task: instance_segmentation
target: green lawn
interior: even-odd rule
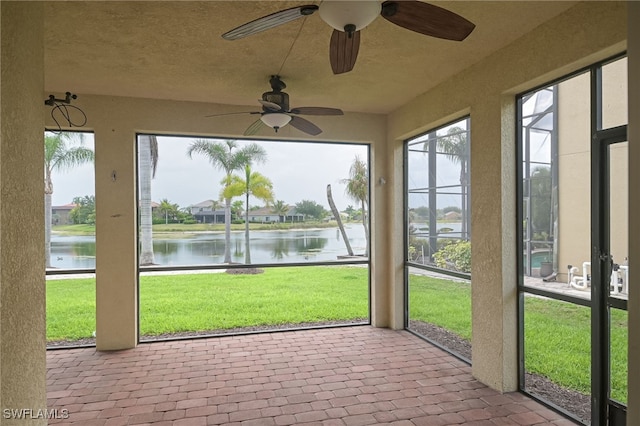
[[[154,224],[153,227],[154,234],[164,234],[175,233],[180,234],[184,233],[205,232],[224,232],[225,229],[224,224],[181,224]],[[304,222],[264,224],[258,223],[250,223],[250,230],[278,230],[299,229],[322,228],[334,228],[337,226],[335,221],[322,222],[318,221],[306,221]],[[95,225],[83,224],[77,224],[75,225],[57,225],[52,227],[52,230],[57,233],[67,235],[95,235]],[[231,224],[231,230],[244,231],[244,224]],[[348,222],[350,223],[361,224],[361,222]]]
[[[363,319],[368,318],[368,281],[366,268],[348,267],[292,267],[265,269],[265,273],[253,275],[244,274],[232,275],[223,273],[174,276],[151,276],[140,278],[140,327],[142,335],[152,335],[170,332],[196,331],[294,323]]]
[[[60,234],[71,235],[95,235],[95,225],[85,224],[77,224],[75,225],[56,225],[52,227],[52,231]]]
[[[409,299],[409,318],[437,325],[450,331],[467,340],[471,340],[471,310],[470,287],[468,283],[437,279],[418,275],[410,275],[409,284],[410,288]]]
[[[91,337],[96,327],[95,312],[95,278],[84,278],[82,279],[50,279],[46,281],[46,328],[47,340],[77,340],[82,338]]]
[[[150,276],[141,276],[140,281],[140,331],[142,335],[154,335],[186,331],[196,331],[265,325],[341,320],[368,319],[368,272],[366,268],[352,267],[281,267],[268,269],[262,274],[253,275],[217,273]],[[95,279],[61,279],[47,281],[47,340],[74,340],[91,336],[95,328]]]
[[[566,388],[590,395],[590,310],[585,307],[558,301],[527,296],[525,303],[525,367],[527,371],[544,376]],[[411,275],[409,301],[411,319],[435,324],[451,331],[467,340],[471,339],[471,307],[470,303],[471,289],[469,284],[415,275]],[[612,398],[627,403],[627,313],[614,309],[611,316]]]
[[[589,308],[569,303],[532,297],[528,297],[525,302],[525,337],[526,369],[548,377],[565,387],[576,390],[590,395],[590,338],[591,316]],[[627,355],[628,329],[627,312],[618,310],[611,310],[611,362],[613,367],[611,371],[611,398],[627,403]]]

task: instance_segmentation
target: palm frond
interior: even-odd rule
[[[369,184],[367,164],[357,156],[356,156],[349,170],[349,178],[340,180],[341,182],[346,184],[345,192],[352,200],[360,202],[366,202],[368,195],[368,186]]]

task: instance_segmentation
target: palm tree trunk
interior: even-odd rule
[[[327,196],[330,207],[337,222],[348,252],[349,256],[353,256],[354,254],[342,222],[341,218],[333,200],[331,191],[331,187],[330,183],[327,187]]]
[[[461,160],[461,173],[460,177],[461,187],[461,209],[462,213],[461,234],[463,240],[469,240],[468,231],[468,211],[467,201],[468,197],[467,178],[467,164],[465,160]]]
[[[251,264],[250,247],[249,223],[249,192],[247,189],[246,199],[245,222],[245,264]]]
[[[366,204],[364,200],[362,200],[362,218],[364,230],[365,238],[365,251],[364,255],[368,257],[369,242],[368,244],[369,239],[367,214],[366,209]]]
[[[50,191],[45,191],[45,262],[46,268],[51,268],[51,242],[52,220],[52,195]]]
[[[150,136],[144,135],[140,137],[140,144],[139,148],[140,164],[139,170],[140,176],[140,221],[141,243],[140,259],[139,260],[140,265],[149,265],[154,264],[152,225],[151,192],[152,164],[151,143]]]
[[[224,263],[231,263],[231,204],[231,198],[225,198],[225,246]]]

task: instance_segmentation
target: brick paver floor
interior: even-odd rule
[[[52,350],[47,353],[47,393],[50,412],[56,414],[49,424],[106,425],[126,425],[141,424],[174,425],[240,424],[247,425],[354,425],[381,424],[408,425],[574,425],[554,412],[518,393],[501,394],[488,388],[473,378],[469,366],[408,332],[361,326],[147,343],[130,350],[98,353],[94,348]]]

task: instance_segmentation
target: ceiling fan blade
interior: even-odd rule
[[[350,35],[345,32],[334,30],[330,42],[330,62],[334,74],[339,74],[348,72],[352,70],[355,64],[359,50],[360,38],[360,31],[354,32]]]
[[[265,125],[261,119],[258,119],[247,128],[243,134],[245,136],[250,136],[254,135]]]
[[[239,26],[223,34],[222,37],[227,40],[235,40],[243,38],[278,26],[289,22],[299,18],[313,14],[318,9],[318,5],[304,5],[279,11],[274,13],[257,19]]]
[[[443,8],[416,0],[396,1],[391,0],[383,2],[381,15],[389,21],[404,28],[426,35],[449,40],[460,41],[464,40],[475,28],[474,24],[461,16]]]
[[[282,110],[281,106],[275,103],[267,101],[265,101],[261,99],[259,99],[258,102],[260,102],[265,108],[265,109],[273,111],[278,111]]]
[[[205,118],[215,117],[232,115],[247,114],[259,114],[262,112],[254,111],[246,111],[242,112],[238,112],[226,113],[218,114],[206,115]]]
[[[316,125],[305,119],[297,116],[293,116],[289,124],[301,131],[310,135],[315,136],[323,132],[322,130],[316,126]]]
[[[293,114],[309,115],[330,116],[340,115],[344,115],[343,111],[339,109],[334,108],[318,107],[299,107],[293,109],[289,112]]]

